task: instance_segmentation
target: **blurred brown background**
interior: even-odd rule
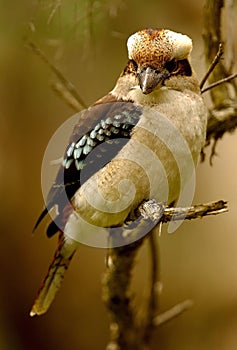
[[[50,311],[42,317],[30,318],[29,311],[40,282],[46,271],[56,245],[56,237],[49,240],[44,236],[45,222],[41,225],[33,238],[31,232],[35,221],[43,206],[41,190],[41,163],[47,143],[58,126],[74,113],[50,88],[49,83],[53,77],[48,67],[25,46],[24,38],[32,39],[76,86],[80,94],[88,105],[111,89],[126,61],[126,38],[136,30],[146,27],[164,27],[188,34],[193,38],[194,46],[192,63],[201,79],[204,70],[202,40],[202,10],[204,1],[185,0],[147,1],[67,1],[50,17],[56,1],[1,1],[0,18],[0,171],[1,209],[0,264],[1,268],[0,303],[0,349],[21,350],[73,349],[92,350],[104,349],[108,336],[108,321],[106,311],[101,299],[101,278],[104,268],[105,250],[82,246],[71,265],[62,288]],[[187,298],[192,298],[195,303],[191,310],[157,330],[154,335],[152,349],[183,350],[237,350],[237,193],[236,184],[237,168],[236,155],[237,133],[225,136],[218,146],[218,155],[215,159],[213,168],[207,163],[199,165],[195,203],[221,199],[229,200],[230,213],[185,223],[174,235],[167,235],[164,229],[160,241],[162,278],[164,285],[161,303],[162,311]],[[141,296],[145,294],[144,282],[147,272],[147,253],[145,249],[140,254],[137,269],[137,288]]]

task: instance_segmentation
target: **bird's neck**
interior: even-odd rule
[[[129,101],[146,106],[152,106],[164,102],[170,102],[173,98],[174,95],[173,92],[176,91],[184,92],[189,90],[198,94],[200,94],[200,91],[198,81],[194,73],[191,77],[183,76],[174,76],[167,80],[165,85],[160,88],[156,89],[149,94],[143,94],[139,86],[137,77],[133,74],[122,74],[119,78],[114,88],[111,93],[116,99],[125,101]]]

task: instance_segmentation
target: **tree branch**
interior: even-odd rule
[[[221,214],[227,212],[228,210],[226,201],[220,200],[221,201],[217,201],[204,204],[194,205],[190,207],[184,208],[165,208],[164,213],[162,218],[162,222],[174,221],[181,220],[189,220],[194,219],[201,218],[205,216]]]
[[[224,59],[218,61],[218,63],[208,79],[211,84],[207,89],[211,89],[210,93],[213,105],[210,111],[208,122],[207,130],[206,147],[213,141],[213,146],[211,156],[211,162],[215,152],[215,148],[218,140],[227,132],[232,132],[237,126],[237,88],[234,78],[236,78],[236,73],[233,73],[235,59],[234,54],[234,39],[233,35],[234,31],[234,18],[235,12],[233,2],[228,4],[228,8],[224,0],[206,0],[206,4],[204,10],[204,31],[203,35],[206,61],[207,66],[210,66],[218,50],[219,44],[226,42],[229,44],[225,44],[223,49],[225,54]],[[228,24],[227,33],[225,33],[226,40],[223,39],[222,18],[226,14]],[[203,152],[202,156],[202,160],[206,159]]]
[[[222,23],[221,18],[222,12],[224,5],[224,0],[207,0],[204,9],[204,31],[203,33],[206,63],[208,67],[211,65],[213,59],[218,51],[219,44],[223,43],[221,29],[222,31]],[[211,91],[211,97],[215,106],[219,107],[223,106],[223,102],[226,104],[229,100],[229,93],[228,89],[225,85],[221,85],[219,88]],[[225,77],[226,77],[226,71],[222,61],[221,60],[212,73],[208,80],[212,83]]]
[[[168,207],[163,203],[158,203],[154,200],[150,200],[141,204],[137,211],[138,226],[135,228],[136,232],[143,230],[145,224],[153,224],[153,229],[147,237],[150,244],[152,260],[151,279],[150,293],[148,303],[142,319],[139,318],[134,303],[134,296],[131,291],[132,273],[137,253],[143,242],[147,238],[144,237],[131,244],[109,250],[108,255],[106,268],[103,280],[103,299],[108,309],[110,318],[110,341],[106,350],[114,349],[119,350],[127,349],[132,350],[143,350],[148,349],[148,346],[154,326],[157,326],[172,319],[191,307],[191,301],[185,301],[175,306],[163,314],[156,316],[158,307],[158,296],[161,289],[161,284],[159,280],[159,276],[158,251],[156,242],[157,234],[155,227],[159,222],[167,222],[173,220],[187,220],[199,218],[210,215],[215,215],[223,213],[227,211],[227,202],[222,200],[205,204],[196,205],[185,208],[172,208]],[[143,220],[140,217],[142,214]]]
[[[139,335],[139,328],[136,317],[131,290],[132,271],[135,262],[135,258],[139,248],[142,244],[143,240],[140,240],[132,244],[118,248],[110,249],[108,253],[107,265],[102,283],[103,289],[103,299],[109,312],[110,320],[110,341],[106,349],[114,349],[118,350],[123,349],[138,350],[143,349],[139,344],[140,342],[136,340]]]

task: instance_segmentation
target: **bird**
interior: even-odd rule
[[[47,198],[46,206],[35,225],[35,230],[47,213],[56,207],[57,215],[51,222],[46,230],[48,238],[58,233],[58,245],[47,274],[43,281],[30,312],[31,316],[44,314],[50,307],[60,287],[69,264],[80,244],[76,234],[87,234],[87,227],[110,229],[122,227],[129,217],[134,217],[133,213],[142,202],[153,198],[158,201],[164,200],[169,204],[176,201],[180,194],[182,180],[186,183],[191,175],[188,164],[191,155],[191,168],[196,166],[206,137],[207,109],[200,90],[199,83],[190,61],[190,56],[192,49],[192,41],[189,36],[167,29],[147,28],[138,31],[128,37],[127,44],[128,60],[113,89],[106,95],[82,112],[69,140],[58,172]],[[184,155],[189,152],[189,158]]]

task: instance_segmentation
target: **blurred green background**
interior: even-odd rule
[[[145,27],[164,27],[185,33],[192,37],[194,44],[192,61],[199,77],[203,77],[204,65],[202,38],[202,14],[204,1],[184,0],[163,1],[147,0],[142,2],[134,0],[90,1],[74,0],[62,1],[24,0],[19,2],[2,0],[0,4],[0,167],[1,215],[0,256],[1,275],[0,296],[0,349],[21,350],[73,349],[92,350],[104,349],[108,336],[108,319],[105,308],[101,300],[101,279],[104,268],[105,250],[82,246],[71,264],[62,288],[55,302],[47,314],[38,318],[29,318],[29,311],[39,285],[45,273],[56,246],[56,237],[48,240],[44,234],[44,222],[33,237],[31,233],[35,221],[43,206],[41,190],[41,163],[47,143],[54,132],[74,111],[50,89],[50,81],[54,78],[49,68],[25,44],[26,39],[33,40],[75,85],[80,95],[88,105],[109,91],[126,63],[126,39],[132,33]],[[195,203],[224,199],[229,201],[230,213],[185,223],[174,235],[167,235],[164,227],[160,242],[162,279],[164,287],[160,303],[162,311],[187,298],[194,299],[194,307],[183,315],[158,329],[154,334],[151,349],[182,350],[237,350],[237,344],[237,196],[236,184],[237,168],[236,155],[237,139],[236,134],[225,136],[218,146],[213,168],[206,162],[198,167]],[[147,293],[144,284],[148,271],[147,252],[145,248],[140,252],[136,272],[136,287],[141,297]]]

